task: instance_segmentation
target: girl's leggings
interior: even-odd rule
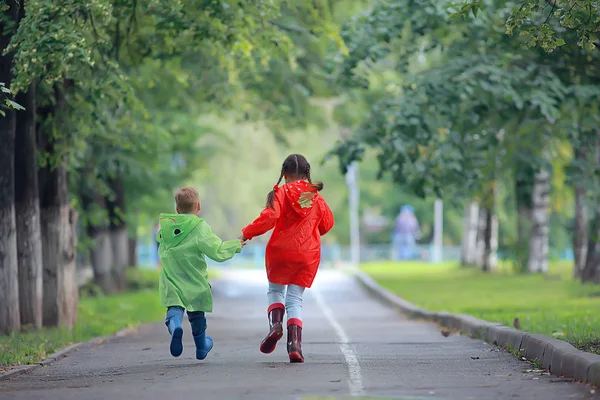
[[[269,286],[267,296],[268,296],[269,306],[278,303],[284,304],[288,315],[288,320],[294,318],[302,321],[302,311],[303,295],[305,288],[300,286],[291,284],[289,285],[281,285],[269,282]]]

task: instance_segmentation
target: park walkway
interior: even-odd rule
[[[0,383],[0,399],[157,400],[203,399],[334,399],[352,395],[372,398],[405,399],[412,398],[435,399],[561,399],[598,399],[588,387],[531,371],[530,365],[486,343],[454,335],[444,337],[437,326],[405,319],[395,311],[381,305],[367,296],[352,278],[338,271],[320,271],[315,287],[308,291],[305,299],[304,342],[305,364],[289,365],[283,340],[274,354],[266,356],[259,353],[258,346],[267,327],[264,271],[230,271],[213,284],[216,312],[209,316],[209,330],[215,341],[215,348],[204,362],[196,362],[189,328],[186,324],[184,354],[176,360],[168,354],[168,335],[162,323],[142,327],[136,333],[91,346],[86,345],[55,364]]]

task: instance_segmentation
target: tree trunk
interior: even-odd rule
[[[600,204],[595,207],[593,211],[593,217],[590,223],[590,231],[587,248],[586,261],[584,268],[580,272],[580,278],[582,283],[591,282],[600,282]]]
[[[36,86],[32,83],[28,92],[17,97],[17,102],[25,107],[25,111],[17,112],[17,128],[15,160],[15,204],[17,228],[17,238],[19,281],[20,305],[21,325],[31,325],[37,328],[42,326],[42,291],[43,287],[42,274],[42,246],[40,230],[40,212],[37,170],[36,137],[35,114],[36,110],[35,93]]]
[[[575,221],[573,241],[574,263],[574,270],[573,275],[575,279],[580,279],[582,271],[585,269],[588,247],[588,212],[586,204],[586,190],[585,185],[580,182],[574,186],[575,202]],[[575,157],[576,161],[582,160],[586,157],[585,149],[580,147],[575,150]]]
[[[598,205],[594,211],[594,217],[591,221],[590,228],[591,226],[588,244],[588,251],[586,257],[586,262],[585,266],[581,271],[581,276],[580,278],[582,283],[591,282],[600,283],[600,208]]]
[[[489,271],[494,270],[497,266],[498,232],[498,223],[497,216],[489,208],[479,208],[478,221],[477,242],[475,264],[480,267],[485,271]]]
[[[110,224],[110,239],[113,258],[112,269],[112,274],[116,288],[120,291],[125,290],[126,278],[126,269],[129,263],[129,240],[128,231],[125,218],[125,194],[122,179],[118,176],[109,180],[109,184],[113,192],[114,197],[107,200],[108,212]]]
[[[43,325],[48,326],[73,326],[76,320],[77,314],[78,295],[76,265],[76,240],[75,227],[77,216],[74,210],[69,206],[68,199],[67,175],[65,165],[60,165],[53,169],[47,168],[40,174],[41,218],[44,279],[43,292],[44,306]]]
[[[478,228],[479,206],[476,202],[469,202],[465,207],[462,244],[461,263],[464,266],[469,266],[476,265],[477,259],[477,238]]]
[[[129,248],[128,263],[128,267],[133,268],[137,267],[137,238],[133,237],[129,237]]]
[[[94,226],[90,224],[87,229],[87,233],[92,242],[92,246],[90,250],[90,260],[94,274],[94,281],[102,290],[106,294],[116,293],[117,289],[112,274],[111,270],[113,263],[113,255],[111,247],[111,241],[108,222],[104,221],[99,225]],[[92,208],[96,212],[99,210],[106,210],[106,205],[105,200],[101,195],[94,191],[90,194],[87,189],[83,187],[81,196],[83,207],[86,212],[92,212]]]
[[[587,207],[585,203],[586,191],[582,185],[576,185],[575,190],[575,221],[573,242],[574,260],[574,278],[579,279],[584,268],[585,268],[588,248],[588,216]]]
[[[90,236],[93,242],[93,246],[91,250],[91,261],[94,272],[94,280],[100,287],[105,294],[109,294],[117,292],[117,288],[112,275],[113,256],[112,252],[110,232],[107,228],[104,227],[100,228],[95,228],[90,232]]]
[[[39,148],[55,159],[59,158],[56,165],[50,164],[39,170],[41,226],[44,283],[43,288],[43,325],[48,326],[73,326],[76,320],[77,315],[78,293],[76,267],[76,246],[77,242],[76,229],[77,214],[70,206],[68,199],[68,185],[66,163],[65,158],[57,156],[54,140],[49,132],[40,132],[38,144]],[[56,104],[55,112],[64,108],[65,100],[61,88],[55,88]]]
[[[486,218],[485,241],[485,248],[483,268],[484,271],[491,271],[497,268],[498,233],[498,219],[496,213],[491,210],[486,210]]]
[[[484,264],[485,250],[486,246],[485,239],[485,233],[487,225],[487,210],[483,207],[479,207],[477,218],[477,227],[476,244],[475,259],[475,263],[479,268]]]
[[[14,150],[15,146],[15,133],[16,123],[15,112],[7,109],[6,116],[0,119],[0,222],[0,271],[0,331],[7,333],[18,331],[20,327],[19,294],[19,281],[17,247],[17,238],[15,212]],[[0,68],[4,69],[5,60],[0,58]],[[0,78],[4,78],[3,73]]]
[[[518,273],[526,273],[528,268],[530,238],[532,230],[532,209],[530,205],[530,201],[526,203],[519,202],[517,195],[517,239],[514,248],[515,256],[518,267]],[[530,188],[527,192],[531,192]]]
[[[495,180],[491,180],[484,189],[484,193],[481,200],[481,204],[479,210],[478,221],[477,244],[477,265],[481,267],[483,271],[490,271],[496,269],[497,265],[498,235],[498,219],[495,211],[496,207],[497,185]]]
[[[548,234],[549,230],[548,223],[549,216],[548,211],[550,191],[550,175],[547,170],[543,169],[536,173],[532,199],[532,227],[529,245],[529,250],[528,271],[531,273],[548,273],[548,251],[549,245],[548,240]]]
[[[593,282],[600,283],[600,204],[596,197],[596,204],[592,212],[593,217],[590,222],[587,252],[585,266],[581,271],[581,282]],[[596,131],[595,146],[595,153],[594,153],[596,165],[600,165],[600,130]]]
[[[0,116],[0,250],[0,330],[4,334],[20,330],[19,291],[16,224],[15,215],[15,190],[14,161],[16,126],[16,115],[15,111],[8,109],[4,117]],[[6,83],[8,87],[12,80],[11,68],[13,59],[12,54],[3,55],[4,50],[12,37],[4,32],[0,34],[0,82]],[[2,18],[18,21],[18,9],[14,1],[7,1],[8,11],[3,12]]]
[[[528,269],[529,255],[530,238],[532,230],[533,196],[533,189],[535,185],[535,178],[536,170],[531,166],[529,162],[518,160],[515,167],[515,195],[517,214],[517,238],[514,247],[514,255],[516,260],[518,272],[522,273],[526,273]]]

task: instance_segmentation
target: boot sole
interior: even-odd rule
[[[269,354],[273,352],[276,348],[277,343],[283,336],[283,328],[276,330],[271,334],[264,339],[260,347],[260,351],[265,354]]]
[[[183,345],[182,341],[183,333],[183,329],[180,327],[178,327],[174,329],[170,345],[170,352],[172,356],[177,357],[181,355],[183,351]]]
[[[302,355],[298,352],[293,351],[289,353],[289,358],[291,363],[303,363],[304,361],[304,359]]]

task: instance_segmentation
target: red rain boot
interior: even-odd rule
[[[283,329],[282,325],[285,312],[285,306],[280,303],[275,303],[270,306],[268,310],[270,330],[268,334],[262,342],[259,350],[263,353],[268,354],[272,353],[275,349],[278,341],[282,338],[283,333]]]
[[[289,357],[291,363],[303,363],[304,360],[301,347],[302,335],[302,321],[295,318],[291,318],[293,319],[288,320],[288,332],[287,349]]]

